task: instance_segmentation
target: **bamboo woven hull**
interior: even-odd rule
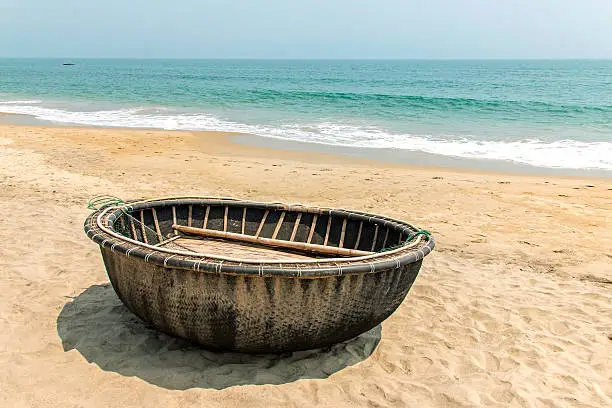
[[[226,199],[196,198],[170,198],[135,202],[119,206],[101,208],[86,219],[84,227],[87,236],[99,245],[110,281],[122,302],[141,319],[162,331],[214,349],[250,352],[279,352],[319,348],[352,338],[380,324],[401,304],[418,274],[423,259],[434,247],[433,238],[407,223],[382,216],[354,211]],[[181,227],[192,227],[244,236],[296,243],[305,246],[314,244],[336,254],[346,249],[366,255],[338,257],[312,253],[287,252],[282,249],[220,240],[198,240],[180,235],[177,231]]]
[[[279,352],[319,348],[352,338],[380,324],[401,304],[418,274],[422,261],[370,274],[365,274],[295,279],[280,277],[259,277],[195,273],[184,269],[166,268],[145,263],[136,258],[129,258],[103,247],[102,254],[112,286],[123,303],[141,319],[166,333],[187,339],[210,348],[247,352]]]

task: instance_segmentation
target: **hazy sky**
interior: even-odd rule
[[[612,58],[612,0],[232,0],[0,0],[0,57],[121,57],[218,58]]]

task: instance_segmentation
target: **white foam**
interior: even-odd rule
[[[3,105],[22,105],[39,104],[43,102],[40,100],[10,100],[8,101],[0,101],[0,106]]]
[[[83,112],[78,112],[34,106],[36,101],[27,101],[23,104],[16,101],[0,102],[0,112],[23,114],[31,115],[39,119],[55,122],[99,126],[108,126],[142,128],[158,128],[172,130],[212,130],[238,132],[282,139],[314,143],[370,148],[386,148],[418,151],[448,156],[467,158],[502,160],[542,167],[577,169],[595,169],[612,170],[612,142],[583,142],[572,140],[562,140],[550,142],[529,139],[518,141],[487,141],[449,135],[443,136],[396,134],[374,127],[364,127],[334,123],[323,123],[311,125],[299,125],[259,126],[221,120],[209,114],[174,114],[162,107]]]

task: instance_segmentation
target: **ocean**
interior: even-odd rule
[[[352,147],[414,151],[454,157],[503,161],[548,168],[612,170],[612,60],[490,61],[332,60],[116,60],[0,59],[0,112],[31,115],[37,119],[62,124],[147,128],[232,131],[279,139]],[[64,61],[76,64],[65,67]]]

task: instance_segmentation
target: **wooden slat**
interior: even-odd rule
[[[144,219],[143,210],[140,211],[140,216],[141,228],[143,235],[143,239],[144,243],[148,243],[145,226]]]
[[[164,241],[162,241],[154,245],[154,246],[159,247],[165,246],[165,245],[178,239],[182,237],[180,235],[176,235]]]
[[[187,225],[190,226],[192,226],[192,219],[193,205],[189,205],[188,208],[188,221]]]
[[[121,226],[121,230],[123,233],[126,229],[125,220],[124,222],[124,217],[123,215],[119,217],[119,219]]]
[[[131,228],[132,233],[133,235],[133,239],[136,240],[138,239],[135,227],[132,216],[129,216],[129,221]]]
[[[285,216],[285,212],[282,212],[278,222],[273,233],[272,238],[272,239],[276,239],[276,238],[284,220]]]
[[[375,229],[375,231],[372,243],[371,250],[372,251],[374,251],[376,244],[379,227],[378,224],[376,224]]]
[[[363,225],[363,221],[361,221],[359,226],[356,243],[354,247],[356,250],[359,246],[362,233]]]
[[[347,223],[348,220],[345,218],[343,221],[342,227],[340,240],[339,245],[340,248],[343,248],[345,236]]]
[[[247,207],[244,207],[243,210],[242,220],[241,229],[241,233],[244,234],[245,232],[246,221],[246,217]]]
[[[172,206],[172,212],[173,220],[173,224],[177,224],[178,222],[177,223],[176,207],[174,206]]]
[[[297,233],[300,222],[301,221],[302,213],[300,212],[297,217],[294,225],[290,239],[290,241],[294,241],[295,237]]]
[[[385,236],[382,247],[383,249],[386,248],[387,240],[388,240],[389,232],[390,228],[387,228],[385,235]]]
[[[159,225],[157,216],[157,212],[155,208],[152,208],[153,217],[157,235],[158,237],[159,242],[161,242],[163,239],[161,231]]]
[[[329,216],[326,231],[326,233],[323,245],[326,246],[328,242],[329,238],[330,231],[331,227],[332,217],[330,214]]]
[[[205,215],[203,223],[203,228],[207,228],[207,224],[209,216],[210,210],[210,206],[207,206],[206,208]]]
[[[225,239],[233,241],[244,242],[279,248],[288,248],[288,249],[305,251],[318,254],[336,256],[345,256],[350,257],[371,255],[371,252],[313,244],[298,242],[293,242],[268,238],[256,237],[248,235],[212,230],[173,225],[174,228],[183,233],[196,235],[205,237],[214,238]]]
[[[313,220],[310,229],[307,241],[307,243],[309,243],[311,242],[315,231],[316,223],[318,219],[318,214],[315,214],[313,218]]]
[[[223,231],[225,232],[227,231],[228,219],[228,206],[225,206],[224,211],[224,218]]]
[[[263,216],[259,226],[255,235],[255,237],[259,237],[261,231],[264,225],[266,220],[269,213],[269,210],[266,210]]]

